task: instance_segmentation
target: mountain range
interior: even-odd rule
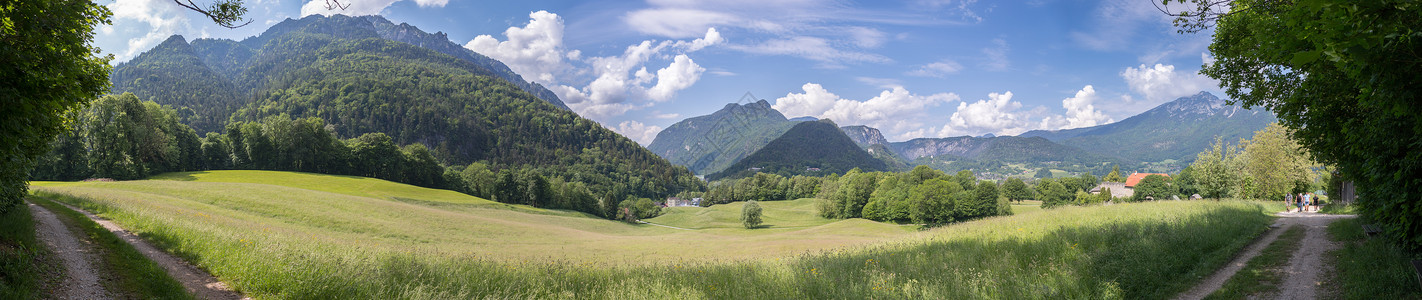
[[[1238,106],[1228,105],[1225,101],[1207,92],[1180,98],[1118,122],[1090,127],[1051,131],[1036,130],[1023,133],[1020,137],[1040,137],[1058,143],[1103,155],[1108,155],[1141,162],[1156,162],[1170,160],[1185,162],[1193,161],[1196,154],[1208,147],[1218,135],[1225,141],[1236,141],[1242,138],[1248,138],[1269,124],[1278,121],[1273,114],[1260,108],[1248,110]]]
[[[1275,120],[1272,114],[1261,110],[1248,110],[1229,105],[1206,91],[1195,95],[1180,98],[1119,122],[1097,126],[1054,131],[1036,130],[1017,136],[995,136],[991,134],[975,137],[922,138],[901,142],[890,142],[875,128],[859,125],[841,127],[840,131],[854,143],[893,170],[907,169],[915,165],[928,165],[948,171],[959,169],[1001,169],[1004,164],[1015,164],[1029,169],[1045,167],[1097,172],[1114,164],[1128,166],[1173,160],[1176,168],[1188,163],[1217,136],[1230,140],[1245,138]],[[763,101],[745,105],[731,104],[711,115],[691,118],[673,125],[660,133],[649,148],[674,163],[685,164],[700,175],[738,168],[705,168],[711,161],[716,166],[729,165],[766,146],[770,140],[785,133],[786,124],[796,124],[794,119],[786,119]],[[730,154],[715,149],[737,149]]]

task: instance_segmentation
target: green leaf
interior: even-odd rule
[[[1321,55],[1321,51],[1313,50],[1315,51],[1303,51],[1294,53],[1293,58],[1290,60],[1290,64],[1296,67],[1300,67],[1318,60]]]

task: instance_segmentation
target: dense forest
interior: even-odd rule
[[[843,175],[833,174],[823,177],[798,175],[786,177],[770,173],[759,173],[739,179],[728,179],[712,182],[706,192],[701,194],[689,193],[682,197],[703,197],[702,206],[740,201],[768,201],[805,198],[819,198],[818,213],[825,218],[859,218],[889,222],[910,222],[922,224],[948,223],[998,215],[1010,215],[1011,211],[1008,200],[995,182],[976,179],[971,171],[961,171],[956,174],[948,174],[922,165],[906,172],[864,172],[855,168]]]

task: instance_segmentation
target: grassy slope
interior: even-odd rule
[[[795,215],[813,213],[808,200],[767,202],[767,224],[783,226],[752,230],[736,229],[739,206],[680,209],[652,221],[707,229],[690,231],[643,225],[637,226],[581,217],[522,213],[463,205],[428,205],[435,202],[404,202],[264,184],[202,181],[154,181],[42,184],[35,190],[81,197],[61,199],[100,213],[210,270],[245,293],[262,298],[642,298],[978,298],[1123,298],[1166,298],[1182,291],[1229,259],[1232,254],[1260,232],[1269,221],[1256,204],[1231,201],[1173,201],[1062,209],[964,223],[905,235],[902,227],[859,220],[830,222]]]

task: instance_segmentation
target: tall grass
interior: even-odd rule
[[[0,215],[0,299],[28,299],[39,298],[41,286],[46,284],[43,274],[53,274],[60,271],[46,262],[48,254],[43,245],[37,241],[33,219],[28,208],[22,205],[11,209],[5,213]]]
[[[794,299],[815,298],[923,298],[934,299],[991,298],[1024,298],[1159,299],[1174,296],[1227,261],[1239,249],[1264,230],[1271,219],[1256,202],[1170,201],[1091,207],[1063,208],[1037,214],[990,218],[912,234],[892,242],[792,255],[730,260],[716,259],[718,253],[687,249],[686,255],[708,258],[636,265],[616,260],[587,259],[610,249],[563,249],[546,253],[546,259],[520,260],[478,255],[464,248],[498,246],[450,244],[448,248],[419,246],[427,237],[409,237],[409,248],[370,246],[344,239],[379,239],[357,235],[321,236],[326,233],[292,226],[275,226],[255,217],[214,213],[224,207],[256,208],[237,197],[203,201],[207,204],[176,207],[146,202],[177,201],[169,199],[93,198],[67,197],[65,187],[39,189],[44,193],[102,214],[213,273],[243,293],[260,298],[390,298],[435,299],[490,297],[497,298],[660,299],[743,298]],[[810,231],[772,233],[772,239],[755,241],[711,235],[696,235],[738,247],[754,247]],[[297,210],[266,218],[295,223],[318,221],[322,218]],[[639,226],[631,230],[665,230]],[[825,225],[854,226],[852,222]],[[401,217],[419,219],[420,214]]]
[[[1422,259],[1415,254],[1408,253],[1380,238],[1367,239],[1361,228],[1361,221],[1356,218],[1336,220],[1327,227],[1330,238],[1341,243],[1342,247],[1327,254],[1337,269],[1335,280],[1338,287],[1339,297],[1343,299],[1422,299],[1422,286],[1419,286],[1418,278],[1410,264],[1410,259]]]

